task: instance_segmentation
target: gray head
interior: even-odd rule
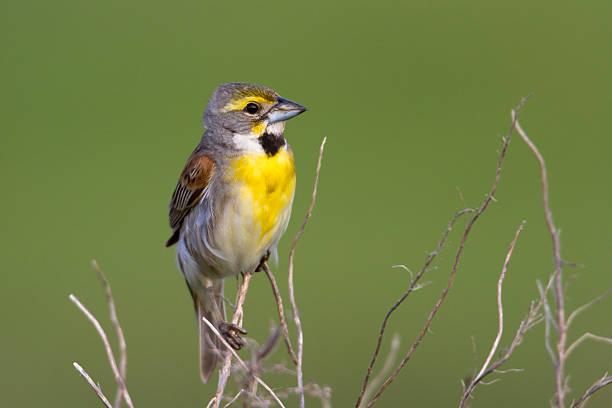
[[[263,134],[268,126],[278,123],[275,128],[284,128],[283,122],[305,111],[305,107],[281,97],[272,89],[262,86],[244,83],[229,83],[219,85],[213,93],[204,113],[202,124],[209,129],[222,128],[236,134],[258,136]]]

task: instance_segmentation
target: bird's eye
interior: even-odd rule
[[[258,112],[260,107],[259,106],[257,103],[251,102],[249,103],[248,103],[244,109],[244,111],[250,114],[254,114]]]

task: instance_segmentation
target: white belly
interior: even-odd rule
[[[291,209],[291,200],[273,216],[274,222],[271,228],[263,226],[255,211],[257,198],[253,196],[249,189],[239,185],[233,193],[234,198],[227,203],[215,221],[217,225],[210,237],[210,244],[218,258],[220,273],[227,276],[250,270],[258,265],[262,257],[270,250],[274,250],[286,228],[289,221]]]

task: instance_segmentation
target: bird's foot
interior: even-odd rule
[[[255,270],[255,272],[259,272],[263,270],[264,266],[264,265],[268,260],[271,254],[271,252],[272,251],[268,250],[261,259],[259,264]]]
[[[241,335],[246,335],[247,331],[241,327],[235,324],[227,322],[219,323],[219,330],[221,334],[230,346],[236,350],[240,350],[246,343],[244,339],[242,339]]]

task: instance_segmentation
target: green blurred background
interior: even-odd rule
[[[185,160],[202,134],[201,115],[212,91],[221,82],[244,81],[266,85],[309,108],[309,112],[289,122],[287,135],[297,157],[298,184],[292,221],[280,247],[280,265],[274,269],[286,295],[287,253],[308,205],[319,144],[328,136],[316,210],[296,254],[296,285],[305,333],[305,378],[333,387],[333,406],[352,406],[362,383],[382,316],[408,285],[408,273],[390,267],[401,263],[418,270],[461,202],[455,187],[459,187],[469,207],[479,205],[492,181],[501,135],[508,131],[510,110],[524,94],[536,93],[523,111],[522,125],[545,154],[551,179],[551,200],[566,259],[586,265],[569,271],[568,307],[573,308],[604,291],[612,283],[611,236],[610,141],[612,5],[607,1],[572,2],[566,1],[438,1],[238,2],[70,1],[4,1],[0,15],[2,93],[0,114],[3,233],[0,237],[3,277],[0,299],[2,314],[0,388],[3,406],[79,407],[100,404],[70,363],[78,360],[111,395],[115,388],[101,343],[92,327],[67,299],[74,292],[110,328],[103,291],[89,263],[95,257],[111,281],[129,346],[128,383],[137,407],[203,407],[216,386],[199,383],[196,336],[191,299],[175,266],[173,250],[162,247],[168,237],[167,204]],[[377,406],[457,406],[461,390],[460,380],[482,361],[496,332],[495,286],[504,256],[517,225],[527,219],[505,283],[506,331],[502,342],[506,346],[536,293],[535,279],[545,279],[552,270],[551,247],[543,219],[537,164],[520,138],[510,144],[497,198],[473,229],[454,286],[423,344]],[[505,374],[499,383],[477,389],[473,407],[546,407],[553,392],[552,365],[544,349],[542,324],[531,332],[505,368],[524,368],[524,372]],[[458,227],[426,280],[433,284],[411,296],[395,316],[388,333],[400,332],[404,352],[414,339],[445,282],[461,235]],[[572,399],[612,366],[612,347],[588,342],[568,360]],[[264,340],[277,316],[266,278],[257,274],[249,292],[245,325],[255,339]],[[584,314],[570,331],[570,340],[585,331],[612,337],[609,298]],[[590,408],[612,406],[612,390],[603,390],[591,400]],[[272,376],[270,383],[288,385],[291,379]],[[287,360],[282,344],[271,359]],[[474,358],[471,335],[478,347]]]

